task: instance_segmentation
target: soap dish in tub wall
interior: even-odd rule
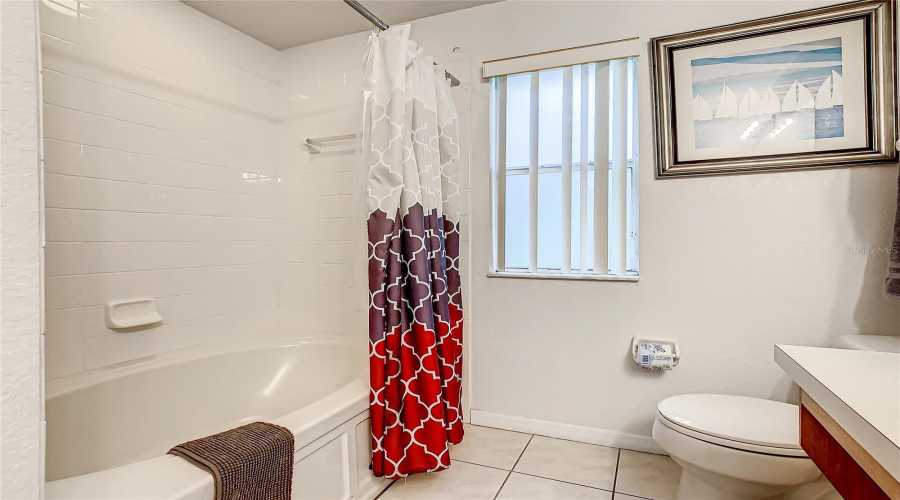
[[[156,308],[154,299],[150,298],[142,298],[120,301],[110,302],[106,304],[106,326],[111,329],[126,329],[152,325],[162,322],[163,318],[158,312]]]

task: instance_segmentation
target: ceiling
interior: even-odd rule
[[[181,0],[186,4],[205,14],[278,50],[368,30],[373,25],[341,0]],[[389,25],[405,22],[494,2],[499,0],[478,1],[474,0],[408,0],[404,1],[390,0],[362,0],[363,5]]]

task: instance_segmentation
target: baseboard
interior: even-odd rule
[[[550,437],[650,453],[666,455],[650,436],[622,432],[576,425],[502,414],[473,409],[471,409],[471,424]]]

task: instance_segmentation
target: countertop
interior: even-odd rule
[[[879,352],[785,345],[775,345],[775,358],[777,364],[889,473],[900,482],[900,354]]]

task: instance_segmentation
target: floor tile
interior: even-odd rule
[[[612,490],[614,482],[618,449],[539,436],[535,436],[529,444],[514,470],[523,473],[588,486]]]
[[[641,497],[638,497],[621,493],[615,493],[613,499],[614,500],[648,500]]]
[[[450,468],[439,472],[415,475],[408,478],[395,481],[384,493],[379,500],[407,499],[419,500],[456,500],[460,499],[475,500],[490,500],[496,495],[508,474],[506,471],[462,462],[454,462]]]
[[[615,491],[655,500],[673,500],[677,492],[682,468],[668,456],[622,450],[620,456]]]
[[[462,443],[451,448],[451,461],[459,460],[471,463],[510,470],[515,464],[532,435],[472,425],[465,425],[465,436]]]
[[[501,490],[497,500],[558,500],[562,499],[571,500],[608,500],[612,499],[612,493],[608,491],[532,476],[516,473],[512,473]]]

